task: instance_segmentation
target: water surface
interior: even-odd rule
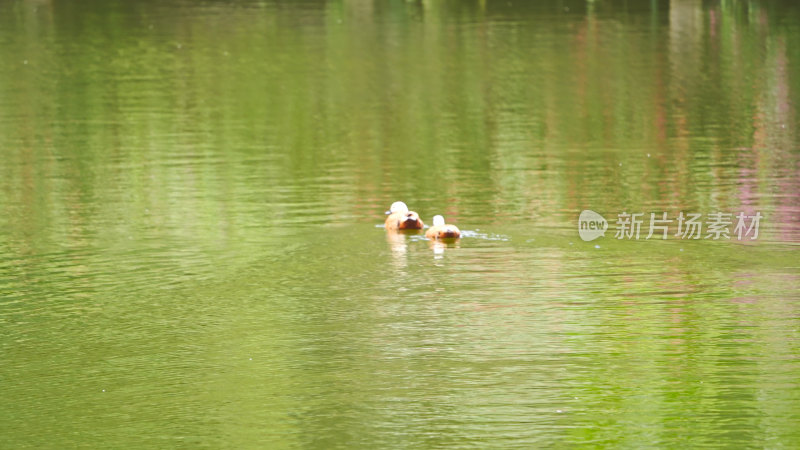
[[[796,105],[800,99],[800,9],[789,2],[609,1],[512,2],[470,1],[137,2],[20,0],[0,3],[0,443],[1,447],[182,447],[367,448],[614,446],[796,447],[800,442],[800,265],[800,151]],[[583,209],[598,211],[613,223],[621,212],[763,213],[758,240],[659,239],[579,239],[576,220]],[[418,236],[391,236],[382,229],[383,213],[394,200],[404,200],[428,222],[439,213],[467,232],[458,243],[443,249]]]

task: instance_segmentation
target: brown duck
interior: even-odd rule
[[[456,239],[460,237],[461,233],[456,225],[446,224],[443,216],[437,214],[433,219],[433,225],[426,232],[425,236],[430,239],[440,240],[445,239]]]
[[[413,211],[409,211],[407,205],[401,201],[397,201],[392,204],[385,222],[385,228],[388,230],[421,230],[424,225],[417,213]]]

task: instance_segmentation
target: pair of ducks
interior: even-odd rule
[[[385,222],[385,226],[387,230],[395,231],[400,230],[420,230],[425,226],[416,212],[410,211],[404,202],[398,201],[392,204]],[[433,216],[433,225],[426,231],[425,236],[430,239],[438,240],[445,239],[455,239],[460,237],[460,230],[454,225],[446,224],[444,218],[440,215]]]

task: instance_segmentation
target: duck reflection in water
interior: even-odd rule
[[[386,234],[386,239],[390,247],[392,258],[392,262],[395,267],[399,269],[407,268],[407,257],[408,247],[407,236],[403,233],[396,231],[388,231]]]
[[[448,248],[460,248],[458,240],[444,240],[429,239],[428,242],[429,248],[433,250],[434,259],[439,259],[443,258],[445,250]]]

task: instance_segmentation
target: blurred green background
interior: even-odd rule
[[[800,96],[800,6],[790,1],[701,0],[423,1],[381,0],[295,1],[127,1],[9,0],[0,8],[0,447],[21,447],[522,448],[584,445],[623,447],[709,446],[791,448],[800,446],[800,265],[800,154],[797,107]],[[615,240],[612,235],[587,243],[577,237],[577,216],[584,208],[598,211],[613,223],[619,212],[742,212],[764,214],[757,241]],[[466,232],[459,243],[442,249],[417,236],[386,236],[382,212],[401,199],[428,222],[439,213]]]

